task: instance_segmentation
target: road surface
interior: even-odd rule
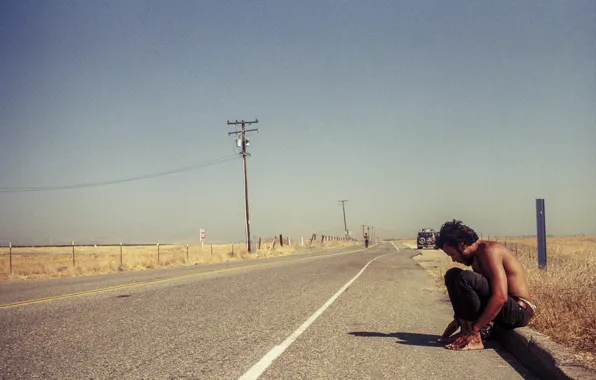
[[[452,352],[434,342],[451,319],[450,305],[442,293],[433,290],[433,279],[411,259],[416,251],[384,242],[366,249],[348,248],[331,252],[240,262],[122,273],[102,276],[0,283],[0,378],[7,379],[330,379],[533,379],[524,368],[493,343],[484,351]]]

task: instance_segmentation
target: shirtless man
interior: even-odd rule
[[[447,327],[439,341],[448,343],[445,348],[455,350],[471,350],[484,348],[480,331],[492,322],[506,329],[511,329],[526,326],[532,317],[536,308],[531,302],[523,267],[515,255],[503,245],[495,241],[479,240],[475,232],[460,221],[453,220],[444,224],[440,231],[438,240],[435,244],[437,249],[442,249],[452,260],[471,267],[473,271],[451,268],[445,273],[445,282],[454,311],[454,320]],[[457,335],[451,336],[458,328],[462,329]]]

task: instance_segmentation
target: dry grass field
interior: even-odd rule
[[[357,242],[337,241],[313,242],[310,246],[306,240],[304,247],[294,244],[290,247],[286,245],[282,247],[277,244],[271,248],[272,240],[263,242],[260,250],[249,254],[245,244],[205,244],[203,248],[199,245],[166,245],[156,246],[123,246],[121,251],[121,246],[74,246],[74,264],[73,259],[72,247],[34,247],[12,248],[12,276],[10,272],[10,256],[8,247],[0,247],[0,280],[23,280],[35,278],[63,277],[89,275],[123,271],[153,269],[151,268],[191,265],[278,256],[307,252],[317,249],[357,245]]]
[[[491,239],[504,243],[512,252],[516,253],[526,270],[527,278],[533,300],[537,307],[537,311],[529,327],[548,336],[556,342],[570,349],[590,367],[596,369],[596,237],[577,236],[579,237],[547,237],[547,270],[538,269],[537,258],[537,244],[536,237],[523,238],[509,237],[498,237]],[[443,255],[430,271],[437,279],[438,286],[444,289],[442,276],[448,268],[455,266],[470,269],[451,262],[447,256]],[[403,242],[415,245],[415,240]]]

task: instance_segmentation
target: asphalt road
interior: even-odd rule
[[[441,293],[432,290],[432,278],[411,259],[415,251],[385,243],[363,250],[343,249],[332,252],[195,267],[120,273],[113,275],[13,283],[5,282],[0,285],[0,378],[5,379],[256,379],[531,379],[526,370],[494,343],[482,351],[452,352],[434,342],[451,318],[450,306]]]

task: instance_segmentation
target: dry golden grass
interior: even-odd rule
[[[121,246],[93,246],[75,247],[74,264],[73,260],[72,247],[54,247],[12,248],[12,275],[10,275],[10,260],[8,247],[0,247],[0,280],[63,277],[99,274],[122,271],[140,270],[165,267],[192,265],[288,255],[301,252],[308,252],[314,249],[330,248],[355,245],[357,243],[344,241],[314,242],[310,246],[306,240],[304,247],[297,245],[293,241],[291,247],[286,245],[271,247],[272,238],[269,242],[262,241],[261,249],[249,254],[245,244],[205,244],[203,248],[199,245],[188,246],[184,245],[161,245],[158,252],[158,246],[123,246],[121,255]]]
[[[596,369],[596,297],[596,237],[547,237],[547,270],[538,269],[537,258],[537,245],[536,238],[516,238],[502,237],[493,239],[505,244],[511,251],[516,252],[526,271],[526,275],[532,298],[538,309],[528,327],[547,335],[556,342],[572,350],[589,368]],[[448,256],[444,255],[437,258],[433,268],[429,270],[437,280],[438,285],[444,290],[443,276],[447,269],[455,266],[465,269],[470,269],[456,263],[452,263]]]

